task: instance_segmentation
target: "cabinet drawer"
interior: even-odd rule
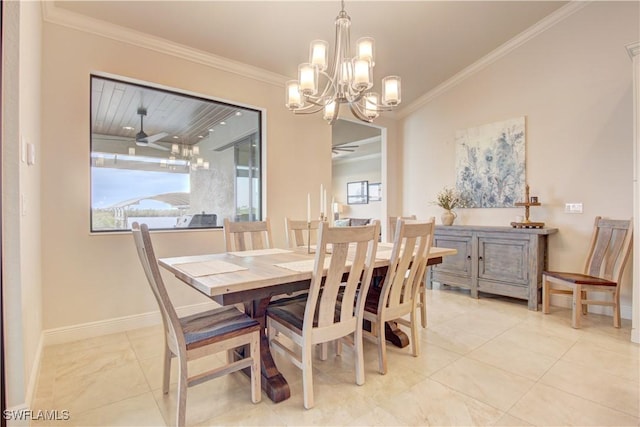
[[[478,278],[498,281],[504,283],[510,283],[522,285],[526,285],[529,280],[529,240],[485,237],[484,237],[478,237]]]
[[[433,245],[437,247],[456,249],[457,253],[454,255],[443,257],[443,263],[433,266],[434,272],[443,273],[451,273],[460,276],[471,277],[471,236],[441,236],[435,235]]]

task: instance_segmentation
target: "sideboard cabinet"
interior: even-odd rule
[[[487,226],[436,226],[433,244],[438,247],[455,248],[458,254],[445,257],[442,263],[431,267],[429,275],[428,287],[434,282],[469,289],[472,297],[478,298],[478,292],[502,295],[527,300],[529,310],[537,310],[542,284],[542,273],[547,266],[548,248],[548,236],[558,231],[552,228],[533,229]]]

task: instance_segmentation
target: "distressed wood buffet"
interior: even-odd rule
[[[556,228],[519,228],[492,226],[461,226],[437,226],[434,236],[434,246],[453,248],[457,250],[457,254],[445,258],[441,264],[432,266],[429,274],[428,287],[432,287],[433,282],[469,289],[472,297],[477,298],[479,292],[502,295],[527,300],[529,310],[538,310],[538,304],[541,300],[542,272],[547,268],[548,248],[548,236],[557,232]]]

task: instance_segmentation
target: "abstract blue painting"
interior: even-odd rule
[[[465,198],[467,207],[487,208],[494,207],[513,207],[515,202],[521,201],[525,190],[525,116],[504,121],[489,124],[456,132],[456,189]]]

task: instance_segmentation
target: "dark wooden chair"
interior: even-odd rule
[[[572,294],[572,328],[580,328],[582,315],[586,315],[588,311],[588,305],[599,305],[612,306],[614,327],[620,328],[620,283],[630,251],[632,242],[632,220],[617,220],[605,219],[599,216],[595,220],[593,233],[583,273],[550,271],[543,271],[543,298],[542,309],[545,314],[549,314],[550,299],[552,294]],[[607,293],[612,297],[608,300],[589,299],[588,294],[593,292]],[[550,285],[558,286],[565,289],[559,289]]]
[[[169,391],[171,359],[175,356],[178,360],[178,388],[176,422],[176,426],[184,426],[186,418],[186,407],[187,387],[249,367],[251,371],[251,400],[255,403],[261,401],[260,341],[260,324],[234,307],[222,307],[180,318],[177,314],[164,285],[153,249],[147,225],[134,222],[131,226],[138,254],[146,276],[159,307],[164,327],[165,344],[164,349],[163,393],[168,395]],[[227,364],[199,374],[189,377],[186,362],[225,351],[227,354]],[[234,361],[229,356],[234,349],[242,346],[249,346],[249,357]]]

